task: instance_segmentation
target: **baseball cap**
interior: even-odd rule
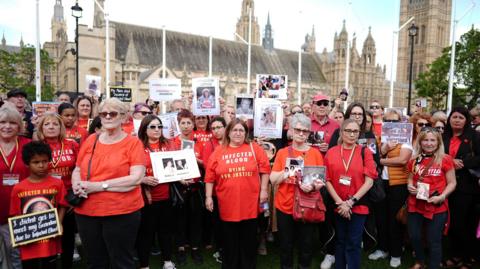
[[[328,101],[330,100],[328,96],[322,94],[318,94],[314,96],[312,101],[315,102],[323,100],[327,100]]]
[[[10,90],[7,94],[7,98],[13,97],[16,96],[21,95],[25,98],[27,98],[27,96],[26,92],[21,89],[14,89]]]

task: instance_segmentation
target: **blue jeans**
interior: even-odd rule
[[[417,213],[408,213],[408,222],[407,224],[411,242],[414,250],[417,262],[425,263],[425,256],[422,235],[422,228],[425,223],[426,228],[426,232],[430,259],[428,265],[428,269],[434,269],[439,268],[442,257],[442,234],[447,218],[447,212],[444,212],[435,214],[431,220],[426,218],[422,215]]]
[[[352,214],[350,220],[342,217],[337,214],[335,215],[336,221],[336,238],[335,261],[335,269],[346,269],[348,263],[348,269],[360,269],[361,251],[361,244],[364,225],[367,215]]]
[[[6,247],[7,255],[9,254],[10,255],[8,259],[8,261],[9,259],[13,269],[22,269],[22,263],[21,261],[19,248],[13,248],[11,244],[10,237],[9,227],[8,224],[3,224],[5,225],[0,225],[0,232],[1,236],[0,237],[5,242],[0,242],[0,243],[4,243]]]

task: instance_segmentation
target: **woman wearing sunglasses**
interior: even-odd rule
[[[125,133],[121,127],[127,112],[126,106],[116,98],[110,98],[100,104],[99,109],[103,131],[98,135],[92,135],[85,141],[80,150],[75,168],[72,175],[72,187],[75,194],[84,198],[83,202],[75,208],[76,217],[78,228],[87,257],[88,268],[133,268],[137,265],[134,260],[135,250],[135,243],[140,222],[140,210],[144,205],[141,192],[140,184],[145,171],[145,157],[143,145],[140,140]]]
[[[480,188],[478,184],[478,178],[470,173],[469,169],[480,169],[480,135],[471,128],[471,118],[468,110],[462,107],[457,107],[453,109],[448,118],[446,128],[443,136],[445,147],[445,152],[452,157],[455,165],[455,173],[457,177],[457,187],[449,199],[449,203],[451,216],[451,228],[449,232],[450,253],[452,258],[444,262],[446,266],[455,266],[459,268],[472,268],[472,259],[478,254],[475,237],[476,225],[478,225],[478,212],[475,206],[480,195]]]
[[[422,113],[415,113],[410,117],[409,122],[413,124],[413,129],[412,144],[415,144],[416,139],[422,128],[431,126],[431,116],[429,113],[425,112],[420,112]]]
[[[146,201],[146,205],[141,211],[142,215],[137,244],[137,251],[140,264],[140,268],[149,268],[149,258],[152,244],[155,239],[156,232],[158,233],[162,258],[164,262],[163,269],[174,269],[175,267],[172,261],[172,238],[173,231],[172,218],[172,207],[169,195],[169,183],[159,184],[159,179],[154,177],[150,155],[151,152],[171,151],[175,149],[174,145],[167,139],[163,136],[162,131],[163,128],[161,120],[155,115],[147,115],[142,121],[138,133],[138,138],[142,141],[147,162],[145,175],[142,179],[142,185],[144,197]]]
[[[428,269],[435,269],[440,267],[442,256],[442,233],[447,222],[448,210],[448,203],[446,199],[454,190],[456,185],[455,172],[453,159],[445,153],[441,135],[437,130],[431,127],[424,127],[418,134],[417,139],[414,144],[414,157],[408,163],[407,167],[409,172],[408,183],[407,187],[410,194],[407,201],[408,215],[407,225],[411,243],[415,254],[415,263],[410,269],[421,269],[425,268],[425,262],[424,243],[427,242],[429,251],[429,256]],[[426,240],[423,240],[423,227],[426,227]]]

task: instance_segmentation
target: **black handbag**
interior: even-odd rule
[[[179,183],[178,182],[174,182],[169,184],[169,190],[170,198],[173,207],[182,207],[185,202],[184,194],[183,190],[183,186]]]
[[[76,207],[80,205],[85,199],[85,198],[75,194],[73,191],[73,189],[71,189],[67,191],[67,193],[64,198],[72,207]],[[97,142],[99,138],[99,135],[96,135],[96,138],[93,147],[91,156],[89,160],[87,174],[86,182],[87,181],[90,179],[91,169],[91,164],[93,156],[96,146]]]
[[[368,192],[368,197],[371,202],[379,202],[385,199],[386,195],[386,193],[381,180],[380,178],[380,174],[378,174],[376,179],[373,180],[373,184],[369,191]],[[362,147],[361,152],[361,154],[363,162],[364,162],[365,151],[365,147]],[[377,168],[377,173],[379,173],[378,169]]]

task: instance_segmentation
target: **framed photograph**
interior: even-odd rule
[[[324,185],[326,181],[325,177],[326,171],[326,167],[324,166],[305,166],[303,169],[303,173],[302,184],[312,184],[315,182],[322,182]]]
[[[267,98],[262,98],[260,99],[256,99],[254,105],[254,136],[258,137],[260,136],[264,136],[268,138],[282,138],[283,118],[283,111],[281,101],[273,99]]]
[[[377,150],[376,138],[361,138],[359,139],[358,140],[358,144],[363,146],[364,147],[368,148],[372,153],[372,154],[376,154]]]
[[[149,81],[149,95],[152,100],[157,101],[170,101],[183,98],[181,96],[181,79],[154,79]]]
[[[182,140],[181,147],[182,151],[184,149],[194,149],[194,143],[196,142],[189,140]]]
[[[236,102],[235,100],[236,106],[236,117],[238,118],[253,119],[254,113],[254,98],[253,96],[245,95],[238,95],[240,96],[236,96]]]
[[[175,137],[180,134],[180,131],[179,126],[177,120],[177,112],[171,112],[173,113],[168,113],[157,116],[161,119],[163,127],[163,136],[167,138],[167,139],[171,139]]]
[[[85,94],[91,96],[98,96],[98,98],[101,94],[101,92],[102,86],[101,88],[102,76],[86,75],[86,83]]]
[[[177,181],[186,179],[190,179],[200,177],[200,173],[193,148],[191,149],[185,149],[177,151],[154,152],[150,153],[154,175],[154,177],[158,179],[160,183],[164,183]]]
[[[196,78],[192,79],[193,101],[193,115],[220,115],[219,90],[219,82],[217,78],[205,77],[207,78]]]
[[[389,122],[385,122],[382,124],[381,141],[382,143],[386,143],[390,141],[395,141],[402,144],[412,144],[413,128],[413,123]]]
[[[284,174],[284,178],[288,178],[283,182],[290,184],[296,184],[297,178],[301,178],[303,174],[304,162],[305,161],[301,158],[287,158],[286,160]]]
[[[256,79],[257,98],[269,98],[285,100],[287,99],[287,95],[288,75],[262,74],[257,74]]]

